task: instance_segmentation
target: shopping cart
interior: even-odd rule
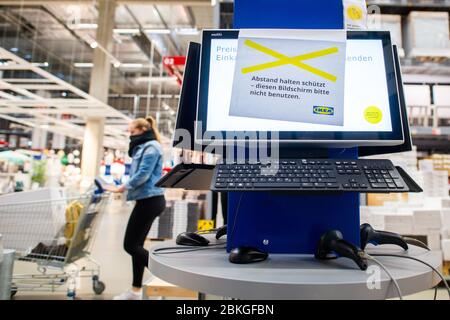
[[[68,298],[75,298],[78,279],[91,276],[94,294],[101,294],[105,289],[105,284],[100,281],[100,265],[90,255],[96,232],[96,227],[109,199],[109,194],[92,189],[90,191],[77,197],[16,203],[0,204],[0,232],[3,236],[5,247],[16,250],[16,262],[27,262],[25,267],[29,267],[28,263],[34,263],[38,272],[18,274],[14,273],[12,285],[12,296],[18,291],[58,291],[65,283]],[[78,261],[84,257],[82,267]]]

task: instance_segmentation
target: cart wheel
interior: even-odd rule
[[[72,300],[74,300],[76,296],[76,292],[74,290],[71,290],[67,291],[67,299]]]
[[[11,299],[17,294],[18,290],[17,286],[13,285],[11,287],[10,295]]]
[[[98,275],[94,275],[92,278],[93,284],[93,290],[95,294],[99,295],[103,293],[105,289],[106,286],[105,285],[102,281],[99,280],[99,276]]]
[[[93,291],[98,295],[102,294],[104,291],[106,286],[105,285],[102,281],[96,281],[94,282],[93,283]]]

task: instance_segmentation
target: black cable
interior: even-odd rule
[[[226,244],[222,242],[223,243],[208,245],[209,246],[198,247],[192,248],[191,246],[175,247],[171,247],[159,248],[152,251],[152,254],[156,255],[169,254],[180,253],[197,251],[210,249],[208,250],[225,248],[225,246],[221,247],[218,246],[220,246]],[[167,252],[163,252],[161,251],[166,251],[169,250],[176,250],[174,251]]]
[[[232,246],[233,242],[233,238],[235,230],[237,218],[239,213],[239,210],[244,193],[242,192],[239,198],[238,204],[237,204],[234,215],[234,219],[232,229],[230,235],[230,242],[229,242]]]
[[[410,259],[421,263],[426,265],[432,269],[441,279],[443,281],[448,293],[450,299],[450,288],[447,282],[443,276],[438,270],[428,263],[424,261],[414,257],[402,255],[392,254],[370,254],[373,256],[380,256],[393,257],[397,257],[401,258]]]
[[[390,278],[395,287],[398,294],[399,299],[402,300],[403,300],[403,296],[401,290],[397,281],[384,264],[377,259],[372,256],[374,255],[370,255],[366,253],[364,253],[366,258],[374,262],[380,266],[386,273]]]

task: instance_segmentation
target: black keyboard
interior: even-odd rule
[[[291,159],[275,161],[269,164],[265,163],[247,163],[219,164],[215,167],[211,189],[215,191],[248,191],[281,190],[330,192],[329,191],[379,192],[406,192],[410,190],[396,168],[389,160],[360,159],[356,160],[327,159]]]

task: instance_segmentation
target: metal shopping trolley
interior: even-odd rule
[[[96,232],[96,227],[109,199],[109,194],[92,191],[77,197],[0,204],[0,232],[3,236],[5,247],[16,250],[16,262],[22,262],[35,264],[37,271],[13,275],[12,292],[13,296],[17,291],[56,291],[66,285],[68,298],[74,298],[76,294],[77,280],[83,277],[91,277],[94,293],[101,294],[105,289],[105,284],[100,281],[100,265],[90,255]],[[79,266],[79,260],[83,258],[83,266]]]

